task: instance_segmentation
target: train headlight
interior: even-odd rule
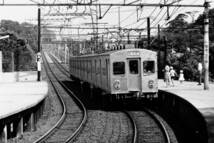
[[[119,80],[115,80],[113,84],[114,89],[116,90],[120,90],[120,81]]]
[[[153,80],[149,80],[148,85],[148,86],[151,90],[154,86],[154,81]]]

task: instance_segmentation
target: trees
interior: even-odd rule
[[[171,64],[178,72],[181,68],[182,69],[184,70],[185,78],[189,80],[196,80],[198,79],[197,68],[198,62],[202,62],[203,58],[203,14],[199,16],[197,20],[193,23],[189,23],[184,20],[188,16],[184,14],[179,14],[176,18],[169,22],[168,25],[165,29],[162,29],[160,33],[161,37],[165,36],[166,38],[167,36],[167,47],[164,46],[166,45],[161,44],[161,48],[155,50],[160,50],[160,49],[164,51],[165,48],[167,48],[167,63]],[[214,9],[210,10],[210,63],[214,62],[214,26],[213,28],[214,22]],[[152,46],[157,47],[158,42],[154,42]],[[214,69],[210,68],[211,75],[213,75],[214,71]]]
[[[36,26],[26,23],[19,24],[18,22],[17,22],[9,20],[3,20],[1,21],[0,30],[0,34],[1,32],[3,36],[8,34],[10,35],[8,39],[1,40],[0,43],[0,47],[2,51],[3,55],[3,71],[11,71],[15,70],[16,71],[31,70],[35,70],[36,68],[35,54],[37,46],[36,47],[37,41],[37,32],[34,27]],[[14,61],[13,58],[13,54],[14,56]]]
[[[163,36],[164,34],[168,39],[168,44],[172,46],[167,48],[176,52],[170,53],[169,60],[171,65],[175,66],[177,69],[180,68],[184,69],[185,74],[186,78],[190,80],[194,80],[198,79],[197,68],[198,61],[199,62],[203,62],[203,42],[204,32],[203,34],[204,29],[203,25],[204,21],[204,16],[205,15],[201,14],[194,23],[187,23],[185,20],[185,14],[180,14],[182,15],[178,15],[175,19],[170,22],[169,21],[169,26],[164,30],[161,31]],[[213,80],[214,78],[214,70],[211,65],[214,61],[214,8],[209,11],[209,23],[210,52],[210,66],[209,64],[210,70],[210,76]],[[176,56],[176,55],[180,55],[181,56]]]

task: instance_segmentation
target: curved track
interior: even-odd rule
[[[137,127],[137,142],[144,142],[148,143],[159,142],[169,143],[171,142],[170,139],[169,134],[165,126],[161,120],[159,119],[155,113],[148,109],[144,108],[143,111],[130,111],[128,112],[133,119]]]
[[[145,141],[149,143],[150,142],[154,142],[156,141],[161,142],[170,143],[170,138],[167,130],[165,127],[164,123],[158,118],[156,114],[148,109],[144,108],[143,111],[139,111],[145,115],[147,119],[139,118],[135,116],[133,112],[137,112],[135,111],[121,111],[126,114],[129,119],[133,129],[132,137],[129,141],[133,143]],[[62,73],[69,77],[69,71],[56,60],[54,56],[51,56],[51,58]],[[139,126],[139,123],[136,122],[140,122],[141,125],[145,124],[144,120],[150,120],[149,123],[153,122],[150,128],[147,125],[143,127],[145,129],[142,129],[142,126]],[[151,133],[155,131],[151,129],[155,129],[156,130],[155,133],[159,135],[158,136],[157,138],[156,135],[150,136],[144,134],[142,137],[142,132],[148,132],[148,134],[153,134]],[[146,138],[151,138],[147,140]]]
[[[165,141],[165,143],[171,143],[170,138],[169,132],[167,130],[163,122],[163,121],[160,120],[157,116],[157,114],[156,114],[150,110],[145,108],[144,107],[144,111],[152,117],[157,124],[161,130],[163,134],[163,137]]]
[[[70,77],[70,74],[68,69],[67,69],[58,62],[60,61],[56,60],[56,58],[52,55],[50,53],[50,57],[54,62],[61,72],[68,77]]]
[[[131,123],[133,127],[133,136],[131,142],[133,143],[137,143],[137,137],[138,131],[137,130],[137,126],[134,119],[130,113],[126,111],[123,111],[128,117],[129,118]]]
[[[132,126],[133,130],[132,137],[129,141],[132,143],[137,143],[137,132],[138,134],[137,129],[137,127],[135,122],[133,118],[129,112],[125,111],[120,111],[122,112],[127,116]],[[68,77],[70,77],[70,75],[68,69],[67,69],[59,63],[59,61],[55,59],[56,58],[52,55],[50,55],[51,59],[53,60],[55,65],[59,68],[59,70],[63,73]]]
[[[68,89],[58,78],[52,70],[50,66],[47,61],[47,60],[43,53],[43,57],[44,65],[47,75],[49,78],[50,82],[54,88],[54,89],[62,104],[63,109],[63,113],[59,121],[45,134],[40,138],[33,143],[45,142],[49,142],[66,143],[74,140],[75,138],[81,130],[86,122],[87,118],[87,111],[85,107],[81,101],[73,94],[73,92]],[[61,89],[60,88],[64,87],[62,88],[68,92],[66,93],[62,93]],[[73,106],[70,106],[72,105],[76,106],[75,110]],[[74,104],[73,100],[76,100]],[[77,105],[78,105],[79,109],[77,109]],[[81,118],[82,115],[82,120]]]

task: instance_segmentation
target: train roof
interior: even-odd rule
[[[142,52],[151,53],[156,53],[156,51],[154,51],[146,49],[139,49],[135,48],[133,49],[129,49],[115,50],[102,53],[88,54],[87,55],[73,56],[74,58],[77,57],[86,57],[101,56],[108,56],[109,55],[118,53],[123,52],[133,51],[133,50]]]

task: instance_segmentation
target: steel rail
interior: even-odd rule
[[[151,116],[156,123],[157,123],[164,135],[165,140],[168,141],[165,143],[170,143],[170,138],[166,128],[165,129],[165,125],[158,119],[157,118],[149,109],[144,108],[144,111]],[[138,133],[136,124],[131,114],[132,113],[126,112],[128,111],[123,111],[128,117],[130,120],[133,127],[133,134],[132,143],[137,143],[137,133]],[[61,65],[57,59],[54,59],[56,58],[52,55],[51,54],[51,58],[53,58],[56,63],[57,61],[57,65],[61,67],[60,69],[62,70],[61,68],[65,69],[64,70],[63,72],[66,72],[68,74],[69,72],[65,67]]]
[[[168,131],[167,130],[165,127],[165,126],[162,121],[159,120],[154,114],[155,113],[152,113],[149,109],[145,108],[143,108],[143,111],[150,115],[158,125],[162,131],[164,135],[166,142],[167,143],[171,143]]]
[[[49,80],[52,86],[60,101],[62,105],[63,109],[63,113],[61,117],[55,125],[42,136],[40,138],[33,142],[34,143],[38,143],[43,141],[53,133],[56,129],[58,127],[62,124],[65,119],[66,115],[67,109],[65,105],[65,103],[61,96],[60,95],[57,89],[54,85],[52,80],[51,79],[49,73],[48,75],[48,71],[46,67],[47,66],[43,66],[45,67],[45,70],[47,74]]]
[[[132,116],[129,112],[125,111],[123,111],[127,116],[130,120],[133,127],[133,134],[132,143],[137,143],[137,129],[135,121],[134,121]],[[62,70],[60,71],[62,72],[66,74],[66,75],[70,73],[69,72],[65,67],[61,65],[57,59],[54,59],[56,58],[52,55],[51,54],[51,58],[58,64],[56,65],[62,67],[58,69]]]
[[[128,117],[130,120],[132,124],[133,128],[133,134],[132,143],[137,143],[137,135],[138,131],[137,133],[137,127],[135,122],[132,116],[129,112],[125,111],[123,111]]]
[[[70,74],[68,70],[63,66],[62,66],[56,58],[51,54],[50,53],[50,57],[54,62],[55,60],[56,65],[60,71],[68,77],[70,78],[69,74],[70,76]]]
[[[84,115],[82,116],[84,116],[80,124],[76,130],[75,131],[75,132],[70,135],[71,136],[67,138],[64,142],[67,143],[74,140],[78,135],[85,124],[87,120],[87,111],[84,105],[71,90],[67,88],[67,86],[65,85],[60,81],[58,79],[55,74],[54,74],[52,70],[50,70],[55,78],[64,89],[71,95],[79,106],[81,108],[82,108]],[[47,63],[47,60],[45,56],[43,55],[45,54],[42,54],[44,58],[43,58],[46,63]],[[51,69],[49,64],[46,65]],[[44,141],[47,137],[43,136],[44,137]],[[41,142],[43,141],[43,139],[40,141],[38,142]]]
[[[68,87],[67,89],[67,86],[60,81],[59,80],[60,85],[69,93],[72,95],[77,102],[76,103],[82,108],[84,115],[83,119],[79,126],[73,134],[68,138],[66,138],[68,139],[64,142],[67,143],[74,140],[78,135],[85,124],[86,124],[87,118],[88,114],[87,116],[87,111],[84,105],[78,97],[76,96],[75,95]],[[57,78],[55,79],[59,79],[55,76],[57,75],[53,75]]]
[[[129,112],[125,111],[121,111],[125,113],[130,120],[133,127],[133,134],[132,143],[137,143],[137,127],[135,122],[132,116]],[[51,54],[51,59],[52,59],[58,64],[56,65],[60,67],[58,68],[62,71],[60,72],[67,74],[65,75],[69,74],[69,72],[65,67],[61,65],[57,59],[52,55]],[[64,72],[63,70],[64,68]]]

